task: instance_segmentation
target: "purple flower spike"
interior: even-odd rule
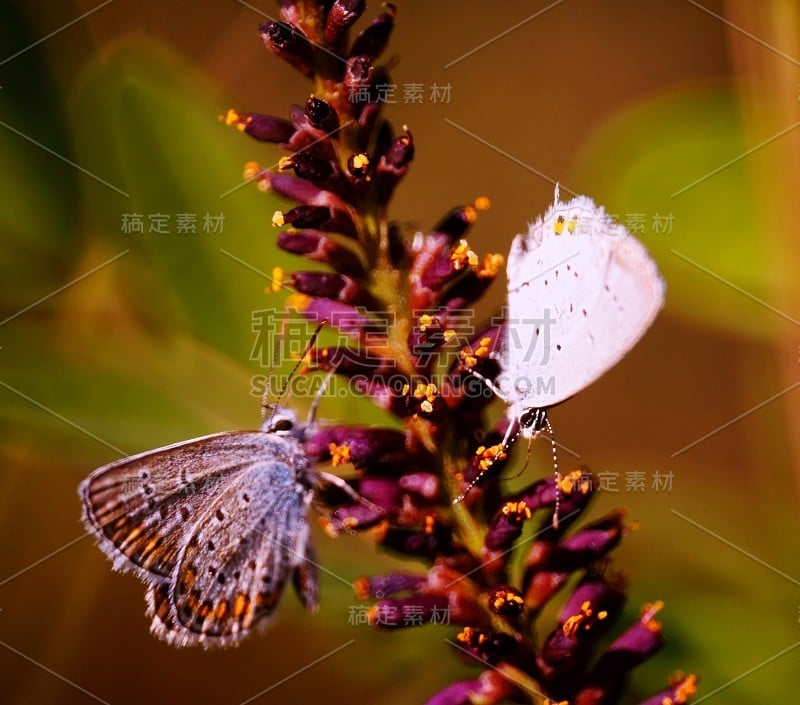
[[[311,463],[344,468],[348,491],[325,472],[316,474],[315,507],[323,514],[322,525],[333,536],[367,530],[377,546],[425,568],[360,578],[354,585],[373,626],[385,631],[424,625],[454,626],[447,639],[466,668],[490,664],[480,677],[451,684],[429,699],[428,705],[490,705],[508,702],[548,705],[618,705],[630,671],[657,652],[664,641],[655,615],[661,603],[646,606],[640,620],[606,639],[625,601],[624,586],[610,566],[614,550],[627,533],[622,510],[583,523],[594,493],[592,475],[583,468],[553,477],[548,470],[525,481],[523,490],[508,492],[503,478],[521,467],[526,448],[518,448],[519,421],[489,410],[496,400],[490,383],[499,381],[502,348],[518,334],[512,321],[474,319],[475,305],[506,266],[501,253],[476,253],[466,238],[490,203],[486,196],[449,210],[428,232],[410,232],[392,212],[393,198],[415,158],[416,147],[410,128],[395,129],[382,110],[394,85],[388,65],[374,62],[386,49],[397,15],[391,3],[352,40],[351,30],[366,11],[366,0],[278,0],[281,21],[261,24],[264,45],[311,79],[309,88],[288,109],[288,120],[252,112],[228,111],[225,121],[259,141],[275,143],[286,151],[277,171],[248,161],[244,175],[260,189],[291,199],[293,207],[273,214],[279,249],[320,264],[325,271],[296,271],[289,280],[273,262],[273,292],[292,281],[285,309],[341,333],[337,342],[308,346],[300,375],[334,374],[353,392],[394,417],[386,427],[369,427],[322,420],[305,428],[302,451]],[[695,677],[681,677],[642,705],[685,705],[696,690]],[[314,577],[298,569],[295,584],[310,606]]]

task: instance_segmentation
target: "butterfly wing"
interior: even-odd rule
[[[83,503],[83,522],[96,537],[100,547],[113,562],[115,569],[133,572],[147,582],[169,579],[177,564],[180,551],[190,530],[212,498],[218,496],[231,479],[245,472],[254,459],[263,458],[275,450],[275,436],[257,431],[231,431],[190,440],[116,461],[93,472],[80,484],[79,493]]]
[[[526,233],[515,238],[508,259],[508,323],[502,358],[503,375],[499,381],[501,389],[510,401],[509,416],[517,419],[525,409],[549,407],[566,399],[595,381],[624,357],[648,329],[663,304],[665,287],[654,262],[642,244],[589,199],[581,196],[567,203],[555,203]]]
[[[278,604],[287,580],[301,570],[305,581],[304,598],[308,607],[316,603],[317,573],[308,570],[311,551],[307,513],[313,491],[304,479],[309,463],[294,440],[273,438],[274,445],[296,447],[297,454],[290,463],[280,459],[274,446],[268,459],[254,462],[233,478],[199,517],[181,551],[168,585],[153,585],[148,596],[148,612],[153,617],[152,630],[156,635],[175,645],[225,646],[237,643],[256,624],[265,625]]]

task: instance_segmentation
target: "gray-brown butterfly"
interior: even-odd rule
[[[267,625],[290,579],[303,605],[311,611],[318,606],[318,574],[306,515],[323,478],[349,493],[356,493],[337,477],[316,472],[301,446],[304,430],[290,410],[276,405],[260,431],[229,431],[186,441],[126,458],[95,470],[80,484],[84,523],[97,537],[99,546],[113,561],[115,569],[133,572],[147,584],[147,613],[152,619],[151,632],[175,646],[233,646],[254,629]]]

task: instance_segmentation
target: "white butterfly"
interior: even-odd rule
[[[579,196],[566,203],[560,202],[557,186],[553,203],[546,213],[513,240],[507,262],[508,284],[507,332],[500,359],[502,372],[497,381],[500,395],[509,404],[507,415],[511,421],[519,421],[521,433],[531,439],[546,426],[546,409],[565,400],[591,384],[622,359],[647,331],[664,303],[665,285],[654,262],[643,245],[588,197]]]
[[[647,331],[664,303],[665,284],[645,247],[590,199],[582,195],[562,204],[557,185],[553,205],[512,243],[507,262],[508,304],[505,312],[506,334],[499,356],[501,372],[494,383],[473,370],[508,406],[507,413],[510,423],[500,448],[506,449],[514,432],[532,440],[548,429],[552,441],[556,481],[560,476],[547,410],[590,385],[622,359]],[[487,466],[466,488],[454,502],[460,502],[488,471]],[[558,493],[553,525],[558,525]]]

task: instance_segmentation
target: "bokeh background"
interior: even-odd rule
[[[250,393],[250,377],[264,371],[252,359],[251,311],[280,304],[257,272],[298,265],[273,249],[272,211],[283,203],[242,183],[242,165],[250,159],[273,165],[280,153],[220,124],[218,117],[231,107],[280,115],[307,97],[308,85],[262,47],[256,26],[276,9],[266,0],[210,2],[4,0],[0,5],[0,620],[0,701],[17,705],[103,701],[110,703],[420,702],[451,680],[477,673],[442,641],[451,631],[434,628],[384,635],[347,623],[353,592],[340,580],[324,574],[322,610],[306,615],[288,593],[272,630],[228,652],[176,651],[149,636],[139,581],[110,571],[110,564],[83,534],[76,486],[91,469],[126,454],[219,430],[257,427],[259,400]],[[800,199],[800,5],[789,1],[577,0],[491,3],[449,0],[427,3],[398,0],[397,28],[390,49],[397,94],[386,115],[415,134],[417,158],[394,203],[393,217],[413,228],[429,228],[449,207],[486,195],[494,204],[473,229],[472,249],[505,252],[512,237],[552,201],[554,179],[569,193],[587,193],[634,229],[656,258],[668,283],[667,306],[644,341],[611,373],[551,414],[559,439],[593,469],[617,476],[617,490],[602,494],[591,515],[624,505],[640,526],[617,553],[616,565],[631,577],[629,618],[645,600],[663,599],[667,648],[634,675],[627,702],[636,703],[678,669],[700,674],[700,698],[731,704],[794,702],[800,682],[798,491],[800,472]],[[322,564],[346,581],[402,563],[375,552],[368,537],[319,537]],[[170,235],[125,235],[121,222],[129,213],[170,215]],[[322,419],[379,420],[360,400],[325,400]],[[197,235],[176,234],[178,213],[197,214]],[[204,215],[225,216],[222,233],[202,233]],[[404,84],[423,84],[423,103],[404,102]],[[503,304],[503,282],[496,282],[484,314]],[[449,100],[430,100],[432,85],[449,86]],[[625,488],[637,471],[646,478],[643,492]],[[672,477],[669,490],[652,487],[655,473]],[[288,677],[353,639],[353,643],[294,677]]]

